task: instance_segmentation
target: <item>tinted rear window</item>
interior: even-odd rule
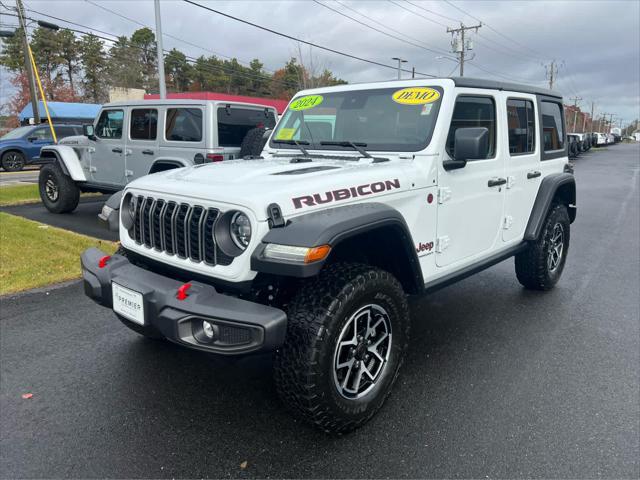
[[[166,140],[173,141],[198,142],[202,140],[203,120],[203,114],[201,109],[195,108],[167,108],[165,134]]]
[[[562,115],[562,109],[559,103],[545,101],[541,101],[541,107],[543,130],[543,138],[544,150],[547,151],[559,150],[564,148],[564,137]]]
[[[155,109],[132,109],[131,113],[130,136],[131,140],[155,140],[157,133],[157,123],[158,111]]]
[[[258,127],[262,127],[270,129],[274,127],[276,122],[274,113],[269,110],[261,110],[226,107],[219,107],[217,111],[218,129],[218,145],[224,147],[239,147],[247,132],[252,129]]]

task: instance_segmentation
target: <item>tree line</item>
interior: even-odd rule
[[[92,34],[75,35],[73,31],[65,29],[55,30],[38,27],[33,31],[30,43],[48,101],[77,101],[100,104],[107,102],[109,89],[114,87],[143,89],[148,93],[157,93],[159,89],[155,33],[149,28],[139,28],[130,37],[120,36],[110,45],[102,39]],[[288,99],[299,89],[347,83],[338,78],[329,70],[314,64],[311,52],[305,65],[301,48],[298,57],[291,57],[284,66],[272,73],[265,71],[263,63],[255,57],[246,67],[235,58],[223,59],[214,55],[191,57],[174,47],[164,55],[167,92],[210,91],[233,94]],[[29,101],[28,79],[25,70],[23,51],[23,33],[19,28],[14,37],[2,39],[3,47],[0,57],[0,64],[11,72],[11,83],[17,88],[17,92],[6,107],[6,113],[16,116]]]

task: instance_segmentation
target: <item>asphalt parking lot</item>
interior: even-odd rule
[[[165,343],[142,340],[119,323],[111,313],[87,300],[79,283],[1,300],[0,325],[0,473],[3,478],[32,477],[359,477],[639,478],[640,474],[640,313],[639,188],[640,150],[637,145],[618,145],[581,156],[576,161],[579,215],[572,227],[570,257],[558,288],[548,293],[527,292],[518,285],[511,260],[434,294],[412,301],[413,332],[409,355],[393,394],[376,417],[361,430],[339,439],[328,437],[293,419],[277,400],[270,374],[270,357],[258,357],[239,363],[225,362]]]

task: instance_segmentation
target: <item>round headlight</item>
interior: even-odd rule
[[[129,231],[133,226],[135,219],[136,201],[137,201],[136,197],[131,194],[127,194],[124,199],[121,210],[121,221],[124,227]]]
[[[251,239],[251,224],[249,218],[243,212],[235,212],[230,221],[230,231],[231,237],[236,246],[242,250],[245,250],[249,244]]]

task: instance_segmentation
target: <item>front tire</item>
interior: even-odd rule
[[[68,213],[74,211],[79,202],[80,191],[74,181],[68,176],[64,174],[58,165],[54,164],[46,164],[41,168],[39,176],[39,192],[43,203],[48,210],[53,213]]]
[[[3,169],[8,172],[13,172],[20,171],[23,169],[26,162],[23,154],[17,151],[10,151],[3,154],[0,162]]]
[[[276,354],[274,365],[275,384],[282,400],[305,420],[328,433],[342,434],[358,428],[370,419],[382,405],[390,392],[405,356],[408,342],[410,322],[407,299],[401,285],[390,273],[371,266],[356,264],[335,264],[329,266],[317,277],[302,287],[288,307],[288,322],[286,343]]]
[[[558,281],[564,268],[569,248],[570,238],[570,222],[567,207],[561,204],[553,204],[549,212],[542,230],[539,239],[532,243],[529,248],[515,257],[515,269],[518,280],[525,288],[544,291],[552,289]]]

